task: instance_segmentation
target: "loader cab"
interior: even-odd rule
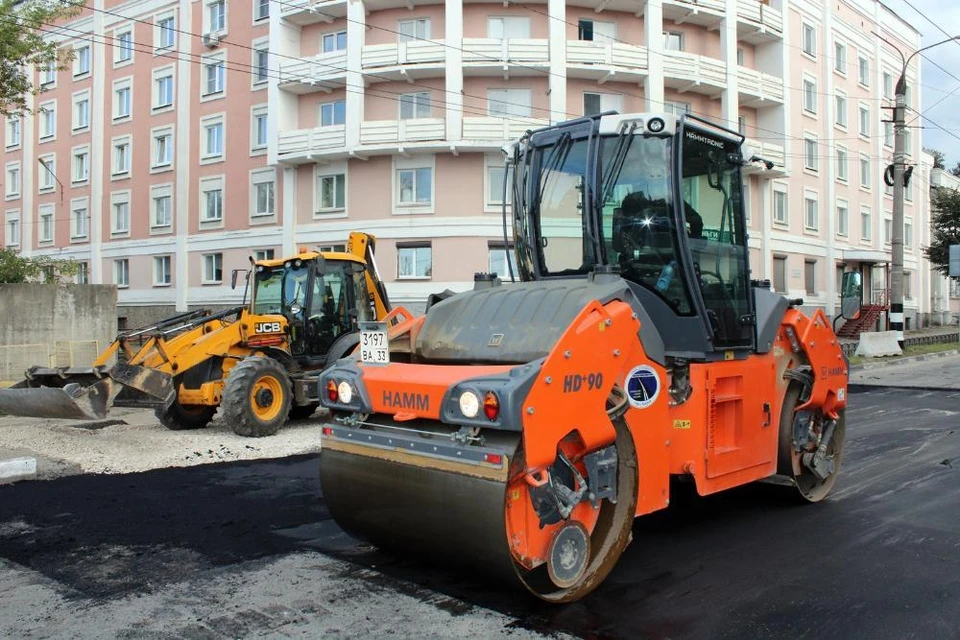
[[[322,364],[334,343],[342,337],[358,331],[359,322],[375,319],[367,287],[364,262],[346,254],[325,259],[318,254],[306,254],[284,261],[257,264],[255,268],[255,281],[251,309],[255,316],[282,315],[287,321],[291,353],[304,364],[312,366]]]
[[[524,280],[581,277],[600,269],[614,268],[629,282],[641,305],[661,331],[667,351],[695,356],[751,348],[754,344],[753,300],[749,280],[748,256],[740,170],[742,136],[694,118],[655,114],[616,115],[611,113],[578,120],[531,133],[514,150],[514,233],[519,270]]]

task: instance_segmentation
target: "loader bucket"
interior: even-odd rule
[[[108,376],[90,385],[85,386],[75,383],[69,383],[62,387],[41,387],[25,388],[17,386],[0,390],[0,411],[16,416],[67,419],[102,419],[106,416],[116,397],[126,386],[150,397],[165,406],[175,398],[175,389],[171,378],[167,374],[148,368],[123,364],[117,364],[108,371]]]

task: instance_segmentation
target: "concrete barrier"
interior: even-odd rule
[[[902,351],[897,340],[897,332],[893,331],[885,332],[865,332],[860,334],[859,341],[855,354],[856,356],[871,357],[901,355]]]
[[[35,458],[31,457],[15,457],[17,458],[0,459],[0,484],[11,483],[20,480],[37,478],[37,462]]]

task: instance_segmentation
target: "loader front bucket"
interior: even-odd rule
[[[129,388],[148,396],[158,404],[167,405],[174,399],[176,391],[169,375],[152,369],[118,363],[108,371],[108,376],[92,384],[85,386],[75,383],[69,383],[62,387],[35,387],[31,388],[15,387],[0,390],[0,411],[17,416],[68,419],[102,419],[106,416],[116,397],[124,388]]]

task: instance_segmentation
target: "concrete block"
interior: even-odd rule
[[[37,474],[37,462],[35,458],[29,457],[19,457],[0,460],[0,484],[10,483],[20,480],[36,478]]]
[[[901,355],[902,351],[897,340],[897,332],[891,331],[885,332],[867,332],[861,333],[858,346],[855,355],[866,357],[873,357],[897,355]]]

